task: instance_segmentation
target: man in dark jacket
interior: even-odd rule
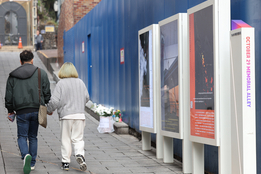
[[[40,105],[39,101],[38,80],[38,68],[33,65],[33,58],[34,56],[31,51],[24,50],[20,55],[20,61],[22,66],[19,67],[10,73],[7,82],[6,87],[5,102],[5,106],[8,110],[8,116],[16,113],[17,117],[17,123],[18,143],[21,154],[24,161],[24,165],[23,170],[25,174],[29,174],[31,170],[34,170],[36,160],[37,152],[37,143],[38,125],[39,127],[38,118],[38,113]],[[50,85],[47,74],[44,70],[41,70],[41,105],[47,104],[50,99],[51,95],[50,89]],[[28,149],[27,138],[29,141],[29,147]]]
[[[42,46],[43,40],[44,40],[42,35],[40,33],[38,29],[35,37],[36,51],[38,50],[42,50]]]

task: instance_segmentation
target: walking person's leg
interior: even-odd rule
[[[69,166],[71,154],[72,153],[71,142],[71,129],[73,121],[74,120],[62,120],[60,121],[61,139],[61,146],[62,164],[62,169],[67,170],[69,170]]]
[[[35,166],[37,154],[38,142],[37,138],[39,125],[38,120],[38,112],[33,112],[35,113],[31,113],[31,116],[29,130],[28,136],[29,140],[29,152],[32,157],[31,166],[31,168],[33,171]]]
[[[38,43],[36,44],[37,48],[36,51],[40,50],[40,43]]]
[[[72,133],[71,138],[75,154],[77,162],[80,164],[80,168],[83,172],[84,171],[87,169],[87,166],[85,162],[84,153],[84,143],[83,136],[84,134],[85,120],[75,120],[73,125],[72,128]]]
[[[24,173],[25,174],[29,174],[31,170],[30,163],[31,165],[31,160],[32,158],[30,154],[29,154],[27,141],[29,128],[29,114],[20,114],[22,115],[17,115],[17,130],[18,140],[18,144],[21,154],[22,158],[24,161],[23,169]]]
[[[17,115],[17,130],[18,140],[18,144],[21,154],[23,160],[24,158],[24,156],[29,153],[28,148],[27,140],[28,136],[29,126],[29,121],[25,118],[29,116],[25,116],[28,114],[23,114],[21,115]]]

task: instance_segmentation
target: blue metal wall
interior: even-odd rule
[[[64,49],[65,53],[64,60],[74,62],[80,77],[88,86],[88,63],[87,58],[88,52],[87,47],[87,37],[91,34],[92,54],[92,90],[89,91],[92,101],[123,110],[123,120],[136,130],[139,128],[138,111],[138,30],[158,22],[179,12],[185,12],[190,8],[206,0],[188,0],[184,1],[176,0],[113,0],[103,0],[90,12],[84,17],[71,29],[64,34]],[[120,63],[120,50],[122,47],[125,51],[125,62],[122,66]],[[82,54],[82,41],[85,45],[85,52]]]
[[[91,34],[92,56],[92,90],[89,91],[92,101],[119,109],[123,111],[123,121],[139,132],[138,102],[138,31],[143,28],[156,23],[166,18],[178,13],[187,12],[188,9],[206,0],[123,0],[114,0],[108,1],[103,0],[90,12],[83,18],[71,29],[64,34],[64,62],[69,61],[74,63],[79,73],[80,78],[84,80],[85,83],[88,87],[88,67],[90,67],[87,60],[88,52],[87,37]],[[205,167],[207,171],[214,173],[218,173],[218,165],[217,148],[212,146],[205,146]],[[174,154],[182,158],[182,141],[174,138]],[[120,63],[120,49],[124,47],[125,55],[125,62],[122,66]],[[85,45],[85,51],[83,54],[81,46],[83,41]],[[152,138],[155,142],[155,134]]]
[[[74,32],[75,28],[73,28],[67,32],[64,32],[63,38],[64,42],[64,47],[63,47],[65,59],[63,60],[66,62],[73,62],[71,63],[75,64],[75,57],[74,53],[75,49],[74,43],[75,41]]]
[[[188,9],[206,0],[123,0],[103,0],[71,29],[64,34],[64,49],[65,53],[64,60],[69,61],[74,63],[79,73],[80,78],[85,82],[86,86],[91,85],[92,90],[89,91],[92,101],[119,109],[123,111],[123,121],[139,132],[138,102],[138,30],[160,21],[175,14],[182,12],[186,13]],[[261,64],[259,47],[261,39],[261,0],[231,0],[231,19],[241,19],[255,28],[256,40],[256,90],[261,88],[261,82],[259,78],[261,74],[260,69]],[[205,145],[205,170],[212,173],[218,173],[218,148],[216,147]],[[88,63],[88,50],[87,39],[88,35],[91,36],[92,68],[91,67],[92,83],[88,85],[88,68],[91,66]],[[180,140],[174,140],[174,151],[175,155],[182,157],[182,144]],[[125,62],[122,66],[120,63],[120,50],[122,47],[125,51]],[[260,147],[261,143],[260,132],[261,134],[261,128],[257,126],[257,147]],[[256,103],[260,105],[261,93],[257,90],[256,95]],[[257,164],[261,163],[261,151],[257,148]],[[257,107],[257,124],[261,123],[260,114],[260,107]],[[84,42],[85,51],[82,54],[82,42]],[[258,173],[261,173],[261,165],[258,165]]]

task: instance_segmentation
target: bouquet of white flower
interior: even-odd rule
[[[99,133],[109,133],[114,132],[114,129],[113,125],[115,121],[114,121],[112,117],[114,109],[115,108],[107,108],[104,106],[100,104],[98,105],[95,103],[93,103],[90,101],[85,105],[93,111],[100,116],[100,118],[99,125],[97,129]]]
[[[113,112],[114,108],[107,108],[99,104],[94,111],[96,113],[101,116],[107,117],[108,116],[112,116],[113,114]]]

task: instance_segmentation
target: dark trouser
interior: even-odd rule
[[[38,50],[42,50],[42,43],[37,43],[36,46],[36,52]]]
[[[18,144],[22,157],[23,160],[26,154],[30,154],[32,157],[31,166],[34,166],[36,162],[37,150],[37,137],[39,124],[38,121],[38,112],[32,112],[34,113],[29,113],[18,115],[17,116],[17,128],[18,140]],[[29,141],[29,148],[28,150],[27,138]]]

